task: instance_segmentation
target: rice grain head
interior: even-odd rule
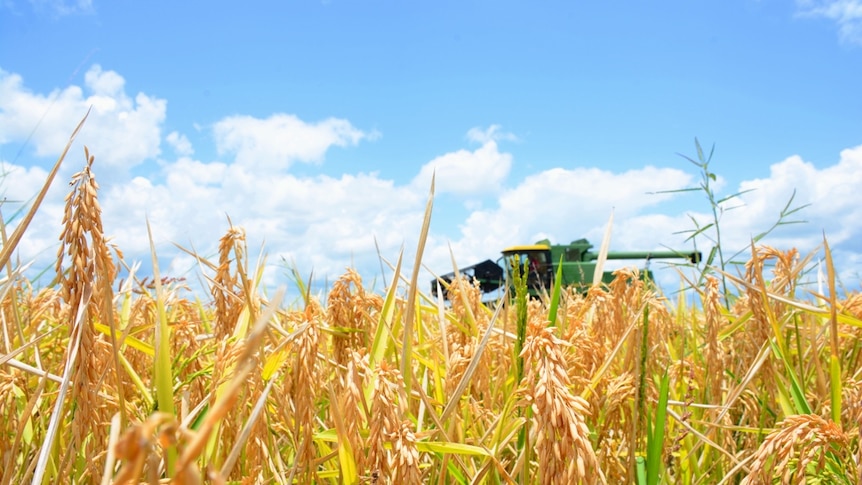
[[[826,452],[847,453],[849,449],[849,437],[834,423],[813,415],[792,415],[784,419],[772,433],[770,433],[755,453],[755,458],[750,467],[750,473],[741,483],[745,485],[772,483],[776,477],[780,477],[781,483],[803,484],[818,478],[825,470]]]
[[[378,368],[371,400],[370,416],[368,417],[369,427],[367,466],[372,476],[382,477],[390,483],[398,483],[393,480],[400,469],[395,466],[400,463],[393,455],[394,451],[392,447],[396,439],[400,436],[404,415],[403,380],[398,369],[383,360]]]
[[[354,270],[349,268],[333,285],[327,297],[326,320],[333,332],[333,356],[338,364],[343,365],[351,358],[350,354],[353,350],[368,352],[370,345],[370,340],[369,336],[375,329],[377,317],[383,303],[382,296],[368,292],[363,288],[361,276]]]
[[[83,357],[78,361],[72,377],[73,384],[71,398],[75,403],[74,418],[71,424],[72,444],[78,452],[93,459],[87,461],[87,470],[94,477],[98,477],[104,464],[104,455],[98,452],[106,448],[108,424],[112,411],[106,408],[107,403],[98,397],[99,391],[113,379],[105,379],[106,369],[111,369],[113,362],[107,342],[96,332],[93,325],[97,323],[108,324],[106,310],[113,306],[112,286],[116,275],[116,268],[102,228],[101,209],[97,197],[99,187],[92,169],[94,158],[85,146],[85,165],[83,170],[73,175],[70,183],[71,191],[67,195],[56,268],[63,298],[69,308],[69,316],[77,315],[81,304],[86,305],[85,319],[82,323],[79,354]],[[92,293],[90,301],[81,301],[88,287]],[[67,256],[71,266],[64,271],[63,264]],[[61,472],[68,477],[69,461]]]
[[[238,284],[238,275],[231,270],[231,263],[235,261],[238,268],[242,263],[245,233],[241,228],[231,226],[226,233],[220,240],[219,247],[219,262],[211,289],[215,310],[214,320],[215,324],[214,333],[218,342],[227,338],[233,333],[235,323],[242,308],[242,291]],[[231,254],[235,256],[231,260]]]
[[[392,483],[413,485],[422,483],[419,464],[420,457],[416,446],[417,440],[413,431],[409,420],[402,420],[401,424],[394,436],[392,449],[389,466],[392,471]]]
[[[522,354],[524,358],[526,372],[521,386],[533,408],[533,424],[531,428],[535,433],[535,447],[538,464],[539,483],[545,484],[568,483],[597,483],[600,471],[584,417],[589,414],[588,403],[571,392],[571,385],[567,372],[565,351],[569,344],[553,335],[553,327],[546,327],[547,321],[532,318],[528,325],[528,334]]]
[[[709,275],[706,280],[704,289],[703,310],[705,322],[704,348],[703,353],[705,364],[704,373],[709,376],[705,390],[704,402],[722,402],[723,392],[723,386],[727,361],[726,353],[719,338],[720,331],[726,324],[726,317],[722,316],[718,278]]]
[[[365,474],[366,468],[365,441],[362,436],[362,430],[367,428],[368,419],[367,414],[368,405],[365,401],[364,392],[369,371],[366,357],[355,351],[351,351],[344,370],[339,369],[340,374],[338,380],[339,397],[344,401],[341,411],[347,433],[347,439],[354,454],[353,458],[357,466],[357,472],[361,475]]]

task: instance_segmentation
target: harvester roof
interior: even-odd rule
[[[522,245],[512,246],[507,248],[502,251],[503,254],[513,254],[521,252],[535,251],[550,250],[550,246],[543,244],[535,244],[531,245]]]

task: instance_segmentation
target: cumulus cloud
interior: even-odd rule
[[[167,166],[164,184],[138,177],[122,185],[103,187],[101,198],[105,228],[129,257],[143,258],[148,250],[145,221],[150,221],[158,247],[172,253],[170,243],[175,242],[186,247],[193,246],[203,254],[213,254],[219,239],[228,228],[228,218],[247,232],[251,249],[256,250],[262,243],[275,260],[295,261],[305,275],[313,269],[316,275],[337,275],[353,262],[367,269],[376,267],[375,238],[382,251],[392,255],[407,238],[418,236],[421,219],[421,197],[389,180],[366,174],[346,174],[336,178],[327,176],[297,177],[291,174],[267,174],[236,164],[206,163],[184,157]]]
[[[166,140],[173,149],[176,154],[182,156],[191,156],[194,152],[192,145],[186,136],[175,131],[173,131],[167,135]]]
[[[833,244],[843,244],[852,243],[862,249],[856,241],[862,231],[862,209],[858,189],[862,181],[862,146],[842,150],[838,164],[819,168],[797,156],[793,156],[771,166],[769,178],[744,181],[739,186],[740,191],[749,191],[740,197],[743,206],[727,215],[727,225],[738,237],[748,239],[771,225],[792,196],[794,196],[794,206],[809,205],[792,218],[796,220],[805,219],[807,224],[784,227],[775,238],[778,244],[812,248],[822,240],[822,231],[826,232]]]
[[[655,192],[683,187],[691,183],[691,175],[677,169],[647,167],[619,173],[592,168],[550,169],[527,177],[515,186],[501,193],[496,207],[473,211],[460,227],[461,238],[451,243],[462,262],[491,257],[508,245],[530,243],[546,237],[558,244],[582,237],[588,237],[597,244],[601,240],[605,225],[613,211],[616,215],[617,228],[649,208],[671,198],[672,194],[649,194]],[[617,248],[629,249],[631,244],[650,244],[649,249],[659,243],[656,231],[644,231],[653,237],[616,245]],[[432,258],[439,260],[444,267],[448,258],[448,247],[432,249]]]
[[[512,164],[512,158],[511,154],[500,152],[495,141],[486,141],[481,147],[473,151],[465,150],[460,150],[442,155],[423,165],[412,183],[417,188],[427,187],[430,182],[432,174],[436,175],[436,190],[441,193],[449,192],[461,195],[469,195],[497,191],[509,172]]]
[[[74,127],[87,111],[92,108],[88,119],[78,137],[78,142],[98,148],[99,164],[107,167],[128,169],[160,154],[161,127],[166,115],[166,101],[141,93],[132,97],[125,92],[125,79],[114,71],[105,71],[97,64],[86,71],[83,88],[75,85],[46,94],[34,93],[25,87],[21,76],[0,70],[0,126],[5,127],[0,134],[0,144],[21,143],[30,142],[39,157],[57,157],[65,146]]]
[[[295,163],[319,163],[331,146],[352,146],[369,136],[346,120],[328,119],[314,124],[282,113],[264,120],[240,115],[216,123],[216,141],[225,156],[219,161],[195,160],[189,139],[177,131],[164,137],[174,152],[162,160],[154,177],[100,179],[104,228],[130,260],[149,261],[146,221],[150,220],[158,253],[169,260],[164,273],[179,277],[196,266],[173,247],[174,241],[212,258],[230,219],[247,231],[250,250],[264,245],[273,266],[283,260],[296,263],[301,274],[333,279],[349,265],[357,268],[369,279],[380,273],[376,249],[392,261],[403,245],[409,262],[419,234],[431,173],[436,171],[438,192],[461,195],[484,194],[489,203],[469,207],[465,216],[457,220],[438,205],[434,218],[459,229],[452,240],[440,231],[431,231],[424,262],[433,271],[450,272],[449,244],[461,266],[496,257],[505,246],[547,238],[561,244],[584,236],[598,245],[611,212],[615,214],[612,249],[624,250],[685,249],[684,235],[674,233],[693,226],[690,218],[709,223],[709,207],[691,195],[658,193],[694,184],[694,174],[673,168],[649,167],[619,172],[594,168],[554,168],[507,182],[514,158],[498,148],[499,128],[477,129],[467,136],[482,146],[446,153],[424,164],[410,182],[399,183],[382,173],[346,173],[340,176],[301,176],[277,169]],[[826,230],[837,256],[849,267],[861,260],[862,207],[856,188],[862,184],[862,150],[862,146],[843,150],[837,163],[820,168],[795,155],[772,165],[767,178],[747,180],[727,192],[747,191],[722,218],[724,243],[731,248],[745,247],[752,236],[771,226],[795,189],[797,204],[812,204],[798,215],[810,223],[779,228],[768,242],[780,247],[798,246],[802,251],[814,249]],[[26,103],[44,109],[56,97],[55,108],[65,113],[92,103],[95,114],[143,111],[142,104],[127,97],[123,77],[94,67],[85,77],[87,93],[75,86],[47,95],[31,93],[15,74],[0,75],[0,126],[10,126],[0,133],[0,144],[26,137],[26,123],[10,123],[14,113],[27,114]],[[35,258],[39,269],[48,268],[56,250],[66,184],[57,181],[18,250],[24,262]],[[4,197],[16,203],[30,200],[44,182],[45,169],[5,162]],[[49,150],[51,131],[57,131],[61,147],[69,137],[68,119],[46,120],[33,147]],[[157,137],[148,146],[156,151],[166,102],[155,99],[151,105],[161,104],[161,115],[150,118]],[[119,145],[96,129],[98,155]],[[284,283],[284,272],[277,269],[266,272],[266,284]],[[94,126],[111,133],[107,120]],[[4,208],[4,216],[20,206]]]
[[[492,141],[518,141],[518,139],[513,133],[503,132],[501,126],[494,124],[485,129],[478,127],[474,127],[469,130],[467,134],[467,139],[471,141],[483,144]]]
[[[796,0],[801,15],[826,18],[835,22],[838,26],[840,39],[845,42],[862,45],[862,1],[858,0]]]
[[[355,145],[370,135],[356,128],[348,120],[331,118],[315,123],[308,123],[292,115],[284,114],[276,114],[264,119],[243,115],[232,116],[215,123],[214,130],[218,152],[223,155],[233,155],[237,163],[251,167],[279,169],[285,169],[295,162],[320,163],[328,149],[333,146],[343,147]]]

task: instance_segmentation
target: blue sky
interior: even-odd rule
[[[8,173],[1,186],[10,202],[30,199],[86,108],[95,107],[60,177],[65,180],[82,165],[81,145],[87,144],[95,155],[106,229],[131,260],[146,260],[145,218],[151,220],[162,264],[175,274],[186,274],[194,265],[171,245],[172,241],[210,255],[227,227],[226,215],[246,230],[250,248],[265,247],[271,261],[294,260],[302,273],[334,278],[352,264],[371,280],[380,274],[375,245],[392,261],[403,244],[408,257],[414,249],[432,171],[438,173],[435,210],[425,263],[435,271],[449,272],[449,246],[462,265],[497,256],[503,247],[547,237],[562,243],[585,236],[598,243],[612,209],[615,215],[612,248],[645,249],[686,245],[676,231],[691,227],[690,217],[706,221],[709,208],[698,195],[656,195],[650,193],[697,184],[698,171],[676,153],[694,154],[694,137],[717,148],[713,164],[720,196],[752,188],[724,218],[728,248],[744,247],[750,237],[771,225],[795,188],[806,224],[780,228],[768,242],[785,249],[796,245],[803,254],[815,249],[826,231],[849,286],[857,286],[862,258],[862,197],[855,188],[862,179],[862,100],[862,1],[745,0],[721,2],[461,2],[329,1],[265,2],[253,7],[239,2],[120,2],[41,0],[0,2],[0,160]],[[55,250],[65,184],[59,181],[20,250],[23,259],[47,266]],[[274,268],[266,276],[274,284],[285,278]]]

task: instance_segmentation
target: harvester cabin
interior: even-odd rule
[[[502,251],[503,256],[500,264],[509,272],[516,268],[520,270],[527,269],[527,286],[532,290],[537,290],[551,287],[553,280],[554,272],[551,255],[551,246],[544,244],[536,244],[534,245],[520,245],[507,248]]]

